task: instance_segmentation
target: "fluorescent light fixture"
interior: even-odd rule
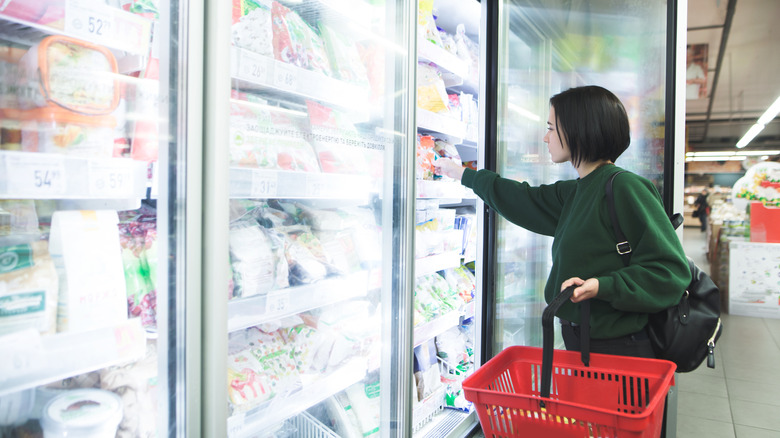
[[[754,124],[742,138],[737,142],[736,147],[741,148],[745,147],[752,139],[756,137],[756,135],[764,129],[764,125]]]
[[[775,118],[780,111],[780,96],[774,103],[767,109],[757,121],[739,141],[737,142],[736,147],[741,148],[745,147],[759,133],[764,129],[765,125]]]
[[[250,108],[254,108],[268,111],[272,111],[280,113],[284,113],[290,115],[298,117],[308,117],[308,114],[306,112],[293,110],[270,105],[265,103],[257,102],[251,102],[237,99],[229,99],[230,103]]]
[[[686,157],[693,157],[716,156],[771,156],[780,154],[780,150],[754,150],[750,151],[712,151],[690,152],[686,153]]]
[[[780,111],[780,96],[764,113],[758,120],[757,123],[762,125],[766,125],[777,116]]]
[[[744,156],[733,156],[735,155],[727,156],[705,156],[687,157],[685,161],[741,161],[747,158]]]

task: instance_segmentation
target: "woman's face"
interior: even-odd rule
[[[571,155],[568,146],[562,138],[558,129],[554,109],[551,105],[547,125],[547,132],[542,140],[547,144],[553,163],[563,163],[571,160]]]

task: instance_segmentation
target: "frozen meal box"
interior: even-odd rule
[[[34,329],[43,334],[54,334],[56,327],[56,315],[59,285],[56,270],[48,250],[46,242],[39,241],[26,244],[0,247],[0,335],[12,333],[27,329]]]
[[[71,155],[97,157],[111,157],[113,153],[114,128],[117,120],[112,116],[93,116],[74,113],[59,107],[51,106],[27,110],[20,112],[21,126],[21,150],[29,152],[61,153]]]
[[[19,106],[24,109],[47,106],[53,104],[78,113],[94,115],[109,114],[117,107],[120,95],[116,58],[107,48],[84,41],[64,36],[48,36],[31,48],[20,60],[18,68],[19,95]]]
[[[120,397],[111,391],[89,388],[68,391],[50,400],[43,409],[41,420],[41,426],[45,438],[54,437],[112,438],[116,436],[118,426],[123,417],[123,406]]]

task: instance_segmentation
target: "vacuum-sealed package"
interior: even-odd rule
[[[55,105],[77,113],[93,115],[109,114],[115,110],[119,102],[120,92],[120,84],[117,78],[118,69],[116,59],[110,50],[101,46],[66,36],[48,36],[31,48],[20,60],[18,67],[19,103],[21,108],[26,109]]]

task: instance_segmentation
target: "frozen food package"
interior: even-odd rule
[[[291,285],[309,284],[323,279],[333,271],[332,264],[328,258],[321,244],[309,227],[301,226],[294,226],[277,229],[285,236],[285,253],[289,267],[289,277]]]
[[[300,38],[302,42],[302,51],[306,58],[305,67],[310,70],[318,72],[328,76],[332,75],[331,69],[324,42],[318,33],[313,29],[297,14],[293,12],[286,15],[287,28],[291,36],[297,36],[292,39]]]
[[[423,35],[426,40],[438,46],[442,47],[443,45],[439,32],[436,25],[433,11],[434,7],[434,0],[418,0],[418,34]]]
[[[345,392],[353,409],[363,437],[378,437],[380,433],[380,383],[377,375],[371,375],[374,379],[368,378],[364,381],[348,387]]]
[[[231,165],[245,167],[258,167],[263,169],[320,172],[320,167],[314,149],[305,139],[308,128],[305,116],[299,117],[292,116],[282,108],[276,108],[254,95],[234,92],[231,101],[230,132],[230,141],[229,145]]]
[[[353,232],[349,230],[341,231],[315,231],[314,234],[320,242],[327,257],[334,271],[340,274],[345,274],[358,271],[361,267],[361,261],[358,254],[355,241],[355,236]]]
[[[311,128],[311,135],[322,171],[326,173],[364,174],[370,173],[370,167],[367,158],[365,144],[357,129],[344,113],[313,101],[307,101],[307,106]]]
[[[65,36],[56,35],[47,37],[29,49],[19,62],[18,80],[20,108],[26,109],[55,105],[77,113],[91,115],[104,115],[113,112],[119,102],[120,85],[117,79],[117,62],[112,52],[106,48],[89,42]]]
[[[319,22],[319,29],[325,44],[331,67],[335,77],[343,81],[358,84],[369,84],[368,75],[354,39],[333,27],[322,22]]]
[[[233,23],[231,28],[232,40],[233,45],[253,52],[259,54],[270,57],[274,56],[272,17],[271,11],[269,6],[260,2],[256,2],[249,0],[233,0]]]
[[[435,344],[433,338],[414,348],[414,374],[417,385],[417,395],[419,402],[430,395],[441,386],[441,376],[439,370]]]
[[[234,284],[234,297],[244,297],[267,294],[269,291],[289,286],[288,279],[287,263],[284,256],[284,248],[280,242],[274,239],[255,221],[251,219],[242,219],[232,223],[230,229],[230,253]]]
[[[306,50],[306,36],[297,22],[296,17],[299,19],[296,13],[275,0],[271,5],[273,37],[274,56],[277,60],[307,69],[309,68],[309,60]]]
[[[416,155],[417,159],[416,172],[416,179],[421,180],[433,180],[435,169],[433,163],[436,159],[435,154],[435,144],[433,136],[417,134],[417,148]]]
[[[112,157],[114,152],[114,129],[117,123],[115,118],[109,115],[101,116],[78,114],[63,108],[52,106],[20,111],[21,125],[21,149],[27,152],[59,153],[70,155],[92,157]]]
[[[371,103],[380,104],[385,95],[385,51],[383,47],[377,43],[372,41],[362,41],[357,43],[358,51],[363,64],[365,67],[370,88]]]
[[[274,394],[272,391],[270,383],[270,377],[264,373],[261,366],[254,357],[254,356],[247,351],[242,351],[228,356],[228,393],[229,399],[233,406],[239,410],[249,408],[270,399]]]
[[[417,83],[417,107],[436,113],[448,113],[448,104],[449,100],[444,82],[438,69],[435,65],[425,62],[418,62]]]
[[[56,330],[56,320],[59,282],[56,270],[49,253],[47,243],[43,241],[0,247],[0,336],[30,328],[42,334],[53,334]]]

